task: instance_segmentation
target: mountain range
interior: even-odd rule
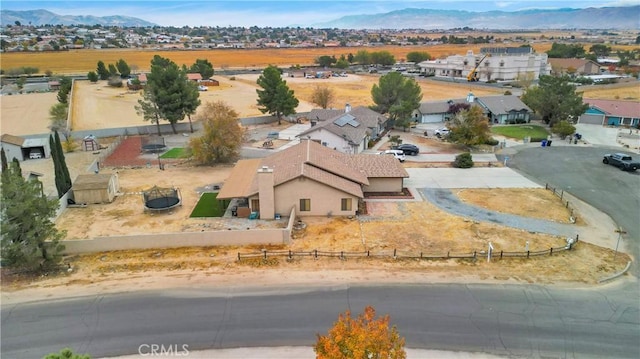
[[[360,28],[421,29],[441,29],[464,28],[504,30],[509,29],[640,29],[640,6],[629,7],[611,7],[576,9],[567,8],[563,9],[547,10],[538,9],[509,12],[498,11],[474,12],[455,10],[436,10],[409,8],[390,12],[371,15],[359,15],[345,16],[332,21],[311,25],[317,28]]]
[[[498,11],[476,12],[456,10],[437,10],[417,8],[409,8],[383,13],[364,15],[349,15],[333,20],[319,23],[290,25],[319,28],[365,29],[442,29],[465,28],[500,30],[563,29],[640,29],[640,5],[625,7],[610,7],[575,9],[569,8],[551,10],[535,9],[510,12]],[[37,26],[48,24],[75,25],[130,26],[146,27],[158,25],[138,18],[126,16],[59,15],[45,9],[22,11],[0,10],[0,25],[13,25],[17,20],[22,24],[31,24]]]
[[[26,25],[30,24],[35,26],[46,25],[89,25],[116,26],[129,27],[133,26],[142,27],[154,26],[158,25],[138,18],[118,15],[110,16],[102,16],[82,15],[78,16],[70,15],[59,15],[43,9],[38,10],[18,11],[4,10],[0,10],[0,24],[5,25],[12,25],[19,21],[22,25]]]

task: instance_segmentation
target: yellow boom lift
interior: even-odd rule
[[[477,73],[478,68],[480,65],[485,59],[485,58],[490,57],[490,54],[486,53],[469,73],[467,77],[468,82],[475,82],[479,80],[478,71]]]

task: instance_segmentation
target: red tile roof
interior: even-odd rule
[[[257,170],[263,166],[273,169],[274,177],[274,187],[299,177],[305,177],[359,197],[363,197],[362,185],[369,185],[368,177],[409,177],[407,173],[397,160],[389,156],[363,155],[350,155],[334,150],[310,140],[303,140],[298,144],[262,159],[241,160],[237,163],[218,195],[218,199],[227,199],[241,197],[248,197],[258,193]]]

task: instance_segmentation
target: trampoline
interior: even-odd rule
[[[164,137],[151,136],[149,137],[143,137],[141,140],[141,148],[142,152],[149,152],[154,153],[163,152],[166,148]]]
[[[181,198],[179,188],[163,188],[155,186],[150,189],[143,192],[143,198],[145,210],[158,211],[168,210],[181,205]]]

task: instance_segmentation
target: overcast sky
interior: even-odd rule
[[[446,0],[419,1],[403,0],[394,1],[384,0],[364,1],[344,0],[340,1],[324,0],[289,1],[248,1],[242,0],[228,1],[206,0],[167,1],[161,0],[107,1],[55,1],[1,0],[0,8],[4,10],[26,10],[45,9],[60,15],[93,15],[97,16],[116,15],[123,15],[135,17],[161,25],[170,26],[248,26],[271,27],[301,26],[333,20],[348,15],[374,14],[407,8],[414,8],[473,11],[480,12],[499,10],[508,12],[529,9],[584,8],[591,7],[640,5],[640,0],[583,0],[579,1],[547,0],[527,1]]]

